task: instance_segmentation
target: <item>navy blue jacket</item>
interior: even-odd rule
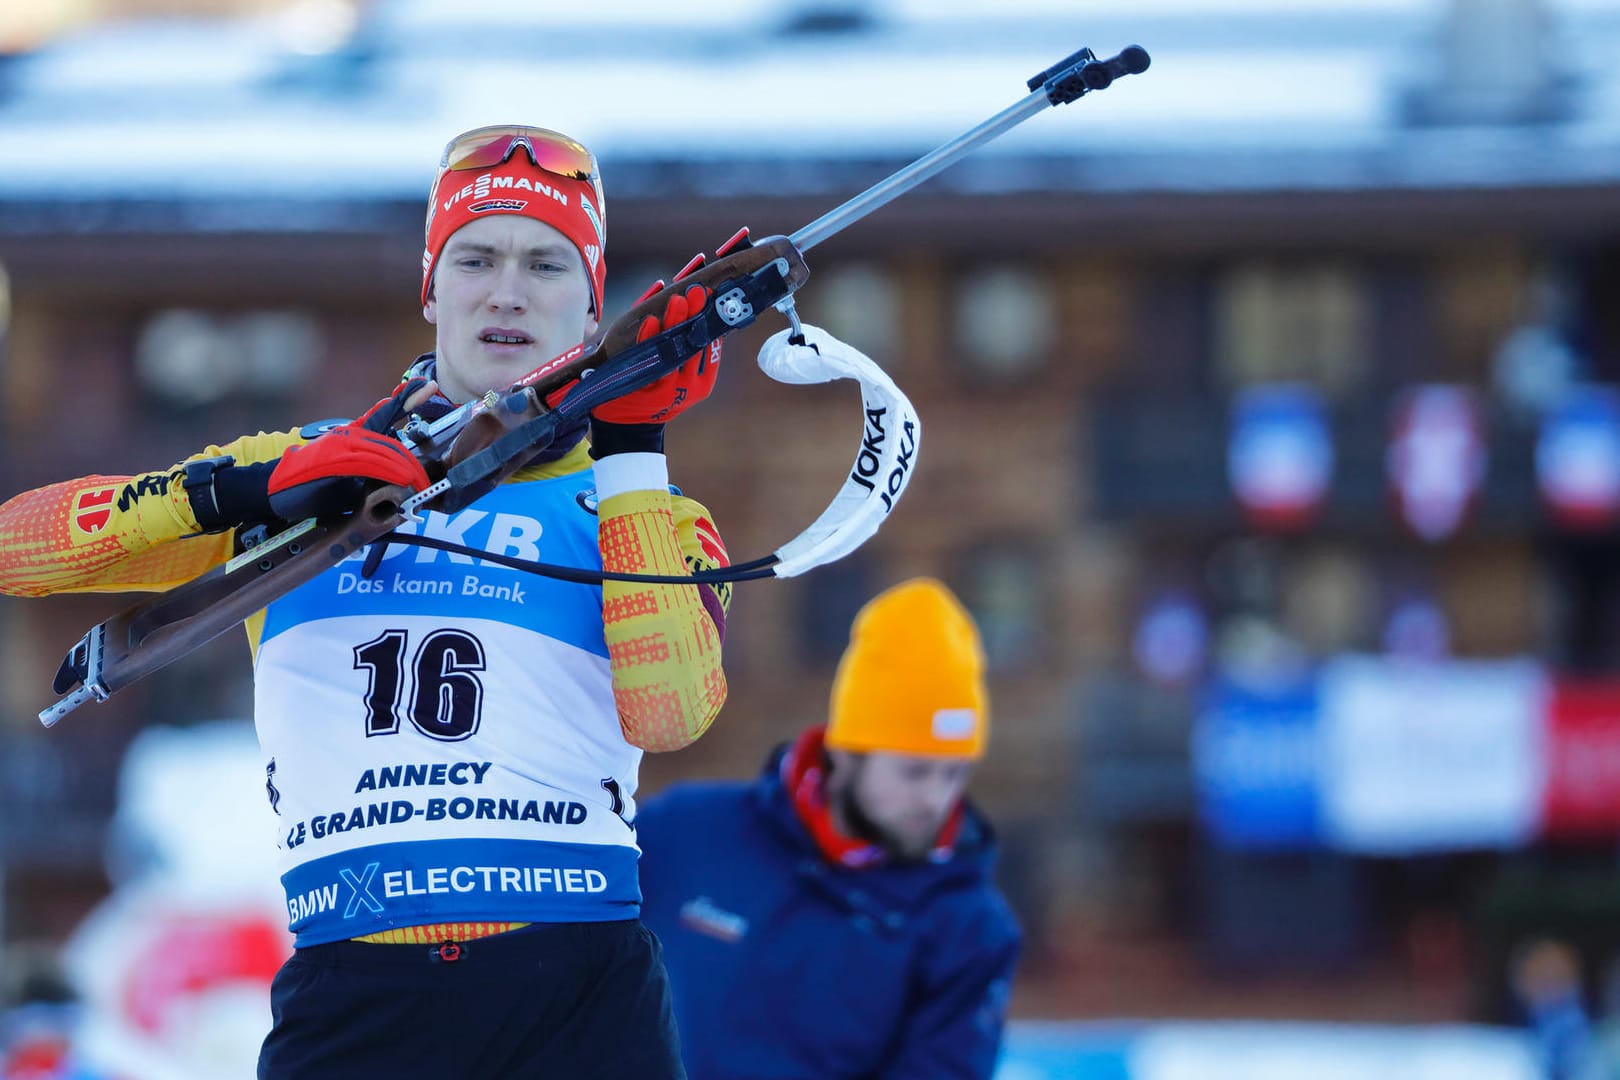
[[[952,858],[944,862],[848,869],[826,862],[798,818],[779,775],[780,748],[757,781],[677,784],[641,808],[636,823],[641,847],[642,919],[661,938],[673,987],[684,1060],[692,1080],[892,1080],[990,1077],[995,1069],[1010,982],[1022,940],[1018,924],[990,878],[995,846],[988,824],[970,806]]]

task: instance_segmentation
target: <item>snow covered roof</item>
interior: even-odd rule
[[[717,0],[697,6],[638,0],[606,0],[590,5],[525,4],[519,0],[376,0],[335,48],[287,16],[225,22],[148,21],[101,25],[0,65],[0,203],[269,198],[298,200],[419,202],[447,136],[489,122],[536,122],[581,137],[605,161],[610,198],[655,191],[672,162],[733,190],[815,192],[838,189],[842,178],[819,170],[851,162],[906,162],[1025,97],[1024,79],[1085,44],[1104,57],[1137,42],[1153,55],[1151,70],[1025,123],[937,181],[957,190],[1240,191],[1620,184],[1620,25],[1620,0],[1544,0],[1549,26],[1542,46],[1499,58],[1502,85],[1542,78],[1547,114],[1524,122],[1415,122],[1414,100],[1446,70],[1445,0],[953,0]],[[1495,39],[1521,45],[1526,0],[1493,0],[1503,14]]]

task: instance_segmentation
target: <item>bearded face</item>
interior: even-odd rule
[[[858,754],[833,751],[827,794],[834,812],[852,835],[879,846],[900,862],[925,860],[936,844],[938,836],[963,796],[973,769],[973,763],[957,759],[877,752]]]

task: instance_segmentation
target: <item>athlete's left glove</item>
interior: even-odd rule
[[[418,492],[431,482],[422,466],[393,433],[393,427],[413,403],[420,400],[429,382],[419,378],[404,382],[359,419],[336,427],[306,444],[290,447],[278,460],[239,466],[228,458],[201,459],[186,464],[184,483],[193,512],[203,532],[216,532],[250,523],[277,519],[291,521],[336,515],[355,511],[375,484],[397,484]]]

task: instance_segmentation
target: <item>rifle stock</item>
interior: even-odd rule
[[[330,522],[311,519],[291,526],[193,580],[129,608],[92,628],[66,655],[52,688],[66,697],[39,713],[42,724],[50,728],[65,714],[88,700],[101,700],[209,642],[283,594],[308,581],[397,527],[405,520],[400,507],[410,492],[401,486],[385,486],[370,493],[359,512]]]

